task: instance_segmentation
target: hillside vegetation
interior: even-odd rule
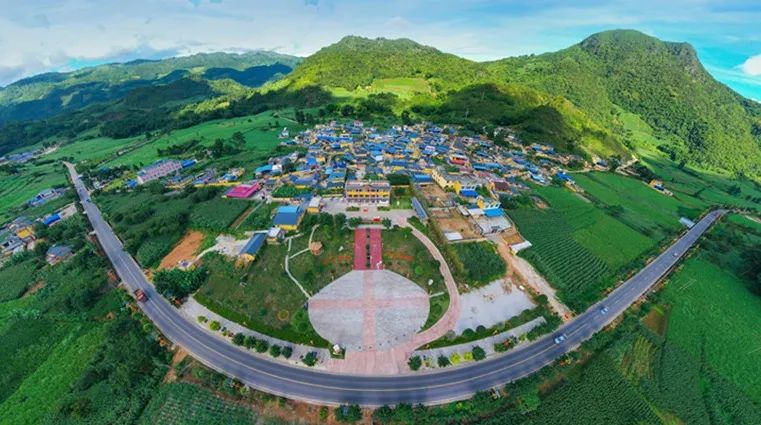
[[[0,123],[5,122],[46,118],[65,111],[75,111],[93,104],[121,99],[137,88],[161,86],[192,76],[209,80],[229,79],[245,86],[257,87],[270,80],[286,74],[299,62],[300,58],[269,52],[258,51],[242,54],[214,53],[155,60],[139,60],[125,63],[107,64],[67,73],[47,73],[20,80],[0,90]]]
[[[625,141],[634,142],[626,133],[619,118],[618,108],[638,115],[665,140],[660,148],[679,160],[692,161],[712,167],[758,174],[761,166],[761,107],[742,97],[710,76],[700,62],[693,47],[688,44],[664,42],[635,31],[611,31],[593,35],[576,45],[558,52],[535,56],[506,59],[489,64],[489,68],[501,78],[566,97],[600,123],[619,131]]]

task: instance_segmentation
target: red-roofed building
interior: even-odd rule
[[[259,182],[252,184],[242,184],[235,187],[229,190],[224,196],[227,198],[245,199],[250,197],[254,195],[261,187]]]

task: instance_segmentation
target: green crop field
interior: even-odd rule
[[[267,423],[253,410],[236,403],[226,400],[206,389],[189,383],[173,383],[161,387],[160,391],[155,395],[143,413],[138,423],[147,425],[158,424],[197,425],[218,424],[234,425],[263,424]]]
[[[55,187],[63,186],[67,184],[66,175],[63,168],[51,163],[40,165],[27,164],[23,166],[19,174],[8,174],[0,173],[0,223],[9,221],[16,217],[15,210],[17,210],[27,201],[43,190]]]
[[[702,258],[695,258],[689,260],[680,271],[670,278],[664,293],[664,302],[672,306],[668,319],[667,339],[715,370],[720,376],[744,391],[757,403],[761,403],[761,386],[758,379],[758,366],[761,362],[761,329],[758,325],[761,321],[761,298],[750,293],[744,283],[731,273]]]
[[[283,111],[269,111],[257,115],[227,119],[210,121],[184,129],[175,130],[135,149],[106,163],[107,166],[130,165],[147,165],[160,158],[158,149],[165,149],[170,146],[181,144],[194,139],[198,140],[208,147],[218,139],[230,139],[234,133],[238,132],[242,133],[246,141],[243,147],[248,155],[270,153],[281,141],[278,137],[283,127],[288,127],[292,134],[305,128],[289,118],[293,114],[288,110]]]
[[[550,204],[548,209],[523,207],[509,212],[521,233],[534,246],[521,252],[558,290],[561,298],[573,309],[580,310],[597,300],[607,288],[611,287],[618,272],[629,265],[655,246],[656,241],[644,235],[607,214],[592,203],[563,188],[553,187],[536,187],[536,192]]]
[[[615,213],[618,220],[641,232],[657,240],[661,239],[680,230],[682,226],[678,221],[683,216],[692,219],[697,219],[702,209],[697,205],[691,208],[681,201],[681,197],[678,193],[676,198],[667,196],[651,188],[641,181],[613,173],[592,172],[575,174],[574,179],[584,190],[587,197],[595,201],[604,207],[620,206],[621,210]]]
[[[96,200],[102,210],[124,242],[127,250],[135,255],[140,263],[147,267],[151,267],[159,263],[161,259],[179,240],[188,228],[218,232],[225,231],[248,206],[250,202],[221,198],[218,188],[206,188],[188,192],[183,192],[172,195],[167,195],[144,190],[129,192],[105,192],[99,195]]]

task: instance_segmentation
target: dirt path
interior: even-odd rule
[[[176,267],[180,261],[194,261],[196,257],[195,253],[201,245],[205,236],[202,232],[190,230],[185,235],[166,257],[163,258],[158,268],[158,270],[168,269]]]
[[[549,304],[558,315],[562,318],[564,322],[570,319],[573,315],[572,311],[557,298],[554,288],[525,260],[519,257],[513,255],[506,243],[497,243],[497,247],[500,254],[508,264],[510,270],[535,291],[548,297]]]
[[[243,222],[252,214],[261,207],[264,203],[264,202],[249,206],[232,224],[231,227],[234,229],[238,229]]]

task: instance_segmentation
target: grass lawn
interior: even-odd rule
[[[435,260],[427,249],[412,233],[409,229],[401,228],[382,231],[383,251],[383,258],[384,268],[395,272],[418,284],[431,295],[440,294],[430,299],[430,305],[429,314],[424,328],[431,327],[446,311],[450,301],[443,278],[439,269],[440,263]]]
[[[390,204],[390,209],[412,209],[411,199],[413,196],[411,188],[408,186],[394,186],[391,191]]]
[[[635,261],[656,246],[657,239],[646,236],[608,214],[600,208],[564,188],[552,187],[535,187],[536,192],[550,205],[547,209],[523,207],[509,212],[523,236],[534,245],[530,248],[521,252],[557,289],[562,300],[573,309],[579,311],[595,301],[615,283],[615,278],[623,270],[636,266]]]
[[[209,280],[194,296],[197,300],[219,314],[260,332],[289,341],[327,347],[327,342],[317,335],[308,319],[305,307],[307,299],[285,271],[284,262],[289,249],[287,243],[264,246],[254,262],[244,268],[236,268],[232,261],[215,255],[206,257],[204,261],[211,273]],[[317,257],[308,251],[292,258],[289,262],[291,272],[307,291],[314,294],[335,279],[351,270],[353,263],[353,235],[349,230],[338,231],[330,225],[322,224],[315,231],[314,240],[323,243],[323,252]],[[309,229],[301,229],[302,236],[293,239],[290,254],[295,254],[308,246]]]

